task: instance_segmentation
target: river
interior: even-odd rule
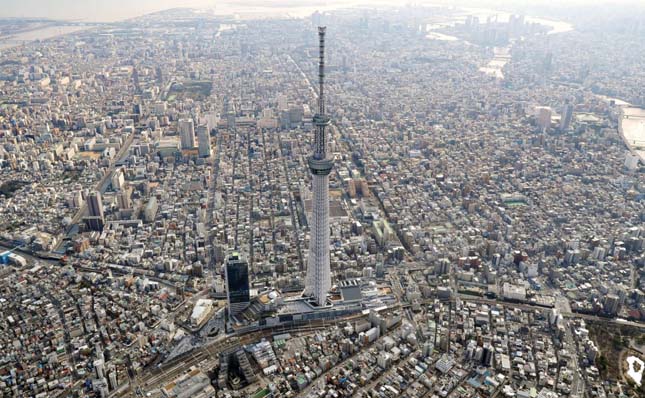
[[[63,21],[100,22],[116,22],[176,7],[188,7],[200,9],[205,13],[218,16],[231,16],[239,20],[278,18],[305,18],[317,11],[323,12],[337,9],[358,7],[373,8],[398,5],[397,0],[315,0],[300,3],[288,0],[273,0],[269,2],[261,0],[226,0],[222,1],[204,0],[126,0],[113,0],[109,1],[97,0],[80,1],[72,7],[67,0],[25,0],[18,2],[11,2],[0,9],[0,18],[45,18]],[[37,27],[28,31],[9,36],[0,37],[0,50],[18,46],[36,40],[42,40],[86,29],[86,26],[59,26]]]
[[[645,164],[645,109],[625,106],[623,106],[621,112],[620,128],[619,131],[625,143],[633,152],[639,156],[641,163]]]
[[[645,164],[645,109],[632,106],[629,102],[616,98],[609,97],[605,95],[596,94],[596,97],[608,102],[613,101],[616,106],[620,107],[620,121],[618,127],[618,132],[629,149],[638,156],[643,164]]]
[[[316,11],[330,11],[343,8],[362,8],[373,9],[385,7],[401,6],[401,2],[396,0],[313,0],[305,4],[286,0],[275,0],[269,3],[261,0],[226,0],[222,1],[202,0],[138,0],[134,3],[130,0],[113,0],[109,2],[90,0],[69,7],[66,0],[48,0],[44,5],[36,0],[24,0],[10,3],[0,11],[0,17],[40,17],[63,20],[72,20],[88,22],[113,22],[140,16],[145,14],[175,7],[192,7],[201,8],[214,15],[233,16],[241,20],[257,18],[302,18],[307,17]],[[0,38],[0,49],[11,47],[35,40],[42,40],[87,28],[80,26],[51,26],[6,37]],[[458,41],[456,37],[433,31],[443,26],[463,22],[468,15],[476,15],[483,21],[494,15],[498,21],[508,20],[510,14],[488,9],[462,8],[460,14],[442,23],[428,26],[428,38],[443,41]],[[569,23],[540,18],[526,17],[527,22],[534,22],[553,27],[549,34],[565,32],[574,29]],[[489,68],[498,69],[501,61],[497,58]],[[425,0],[419,3],[426,6],[436,6],[430,1]]]
[[[58,36],[67,34],[87,29],[89,27],[83,26],[46,26],[48,27],[39,28],[15,34],[11,36],[0,38],[0,50],[18,46],[36,40],[44,40]]]
[[[494,53],[493,59],[479,69],[479,71],[489,76],[492,76],[500,80],[504,79],[503,69],[506,64],[511,61],[511,56],[510,52],[513,44],[512,43],[505,47],[495,47],[493,51]],[[525,21],[529,23],[537,23],[548,27],[551,29],[546,33],[549,35],[569,32],[573,30],[573,25],[566,22],[534,17],[526,17]],[[493,11],[489,11],[489,14],[484,14],[485,17],[492,16],[496,16],[498,21],[507,21],[510,17],[511,14],[505,13],[496,13]]]
[[[640,158],[641,163],[645,164],[645,109],[632,106],[631,104],[621,99],[609,97],[604,95],[597,94],[596,97],[608,102],[613,101],[616,106],[620,107],[619,133],[627,147]]]
[[[492,76],[500,80],[504,79],[503,69],[506,64],[511,60],[511,53],[510,55],[511,45],[504,47],[496,47],[493,49],[494,55],[493,59],[487,64],[479,68],[479,71],[489,76]]]
[[[478,8],[461,8],[457,14],[451,17],[447,17],[445,21],[435,21],[434,23],[426,25],[426,38],[433,40],[446,41],[457,41],[462,40],[456,37],[437,32],[437,30],[447,27],[453,27],[457,24],[464,23],[468,16],[476,17],[481,21],[487,21],[490,17],[499,22],[507,22],[512,14],[488,9]],[[512,43],[504,47],[495,47],[493,50],[493,57],[487,64],[480,67],[479,71],[489,76],[492,76],[500,80],[504,79],[503,68],[511,59],[510,51],[512,47]],[[546,35],[564,33],[574,30],[573,25],[567,22],[535,17],[525,17],[526,23],[537,23],[550,28]]]
[[[401,6],[402,2],[398,0],[245,0],[95,0],[32,0],[10,1],[6,0],[0,10],[0,17],[21,18],[46,18],[60,20],[73,20],[87,22],[115,22],[173,8],[194,8],[205,9],[216,15],[235,15],[241,19],[258,18],[291,17],[307,17],[317,10],[322,12],[340,8],[359,7],[374,8],[388,6]]]

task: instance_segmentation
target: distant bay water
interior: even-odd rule
[[[272,17],[280,16],[301,17],[309,15],[317,10],[323,11],[333,9],[363,5],[368,6],[404,6],[405,2],[394,0],[242,0],[88,0],[25,0],[15,1],[5,0],[0,8],[0,18],[12,17],[27,18],[44,18],[93,22],[112,22],[132,18],[146,14],[172,8],[185,7],[208,9],[219,15],[239,15],[243,17],[257,16]]]
[[[400,0],[81,0],[22,0],[18,1],[0,0],[3,4],[0,8],[0,18],[40,18],[79,23],[116,22],[174,8],[193,8],[202,10],[212,15],[231,16],[240,20],[274,18],[306,18],[316,11],[324,12],[342,8],[363,8],[400,7],[406,5]],[[36,40],[43,40],[87,28],[82,26],[72,26],[44,24],[42,27],[35,26],[26,31],[0,36],[0,51]],[[442,5],[436,2],[447,2],[451,0],[417,0],[416,5]]]
[[[397,5],[397,0],[251,0],[230,0],[226,1],[210,0],[42,0],[22,0],[9,2],[0,7],[0,18],[42,18],[80,23],[115,22],[129,19],[152,13],[174,8],[194,8],[203,10],[213,15],[233,16],[241,19],[282,17],[295,18],[307,17],[316,11],[327,11],[335,9],[359,6],[366,4],[373,7],[380,6]],[[43,24],[39,28],[37,23],[33,28],[26,31],[0,36],[0,51],[36,40],[43,40],[84,29],[87,27]]]

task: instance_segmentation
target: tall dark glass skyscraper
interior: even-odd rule
[[[250,303],[249,279],[248,270],[248,264],[242,260],[237,252],[233,252],[228,259],[225,268],[225,274],[227,286],[227,297],[229,309],[229,315],[235,315],[245,309]]]

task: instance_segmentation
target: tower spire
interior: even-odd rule
[[[325,64],[324,60],[325,48],[325,39],[326,27],[319,27],[319,101],[319,114],[323,115],[325,114],[324,101],[324,68]]]
[[[324,90],[325,66],[325,39],[326,27],[318,27],[319,43],[319,63],[318,67],[319,87],[318,103],[319,107],[318,112],[314,117],[313,121],[316,126],[316,131],[314,151],[314,157],[317,159],[325,159],[327,150],[326,145],[325,127],[329,124],[330,118],[325,113]]]

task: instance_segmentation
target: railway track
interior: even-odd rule
[[[280,326],[259,331],[250,332],[241,336],[229,336],[225,339],[216,341],[182,355],[169,363],[143,372],[134,382],[132,387],[139,387],[147,391],[157,388],[164,382],[171,381],[193,366],[198,366],[211,369],[215,366],[221,353],[239,348],[262,339],[285,333],[296,334],[311,333],[326,329],[331,326],[365,317],[365,314],[357,314],[352,316],[330,321],[320,320],[310,322],[306,324],[289,326]]]

